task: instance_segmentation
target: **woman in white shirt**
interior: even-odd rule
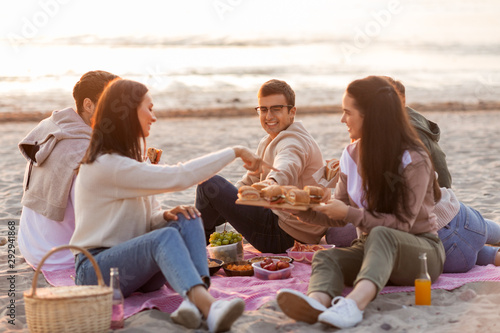
[[[120,79],[112,82],[104,91],[97,105],[89,149],[82,161],[76,181],[75,231],[70,243],[87,249],[93,254],[107,280],[111,267],[119,267],[121,288],[126,297],[135,291],[150,291],[160,289],[166,282],[185,299],[180,306],[171,316],[173,321],[189,328],[199,328],[203,314],[206,319],[209,330],[213,332],[228,330],[244,310],[244,301],[238,298],[228,301],[216,300],[207,292],[210,282],[205,245],[204,232],[199,212],[192,206],[179,206],[163,212],[153,195],[160,193],[184,190],[211,177],[236,158],[241,158],[248,170],[259,170],[264,163],[247,148],[241,146],[226,149],[177,165],[154,165],[142,162],[146,144],[145,139],[149,134],[152,123],[156,121],[151,97],[143,84],[133,81]],[[77,284],[96,284],[96,277],[91,264],[82,253],[76,253]]]

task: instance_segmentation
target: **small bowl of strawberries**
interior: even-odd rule
[[[254,275],[259,278],[265,280],[272,280],[285,279],[290,277],[293,269],[294,265],[288,262],[277,259],[266,258],[263,260],[258,262],[254,262],[252,265],[254,269]]]

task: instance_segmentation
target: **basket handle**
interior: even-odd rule
[[[74,249],[82,252],[91,262],[93,266],[97,276],[99,286],[104,287],[107,285],[104,282],[102,274],[100,269],[97,263],[91,253],[87,250],[81,247],[72,245],[64,245],[52,248],[42,259],[37,268],[34,275],[32,283],[32,291],[30,296],[36,296],[36,290],[37,286],[38,276],[44,263],[49,256],[56,252],[66,249]]]

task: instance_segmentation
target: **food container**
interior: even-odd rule
[[[234,262],[223,264],[223,268],[227,276],[252,276],[254,275],[254,271],[253,267],[249,261],[238,261]],[[230,265],[250,265],[251,270],[232,270],[227,267]]]
[[[243,260],[244,253],[243,250],[243,241],[232,244],[224,245],[213,247],[211,245],[207,246],[208,251],[210,257],[224,261],[226,263],[234,262]]]
[[[291,251],[291,248],[290,248],[286,250],[287,255],[291,258],[297,261],[303,261],[308,263],[312,263],[313,255],[317,252],[323,250],[319,250],[314,252]],[[320,244],[323,248],[328,249],[329,249],[335,246],[336,245],[328,244]],[[308,244],[311,245],[313,244]]]
[[[224,264],[225,263],[221,260],[212,258],[208,258],[209,266],[209,270],[210,276],[211,276],[218,272],[220,269]]]
[[[286,262],[291,263],[295,260],[294,259],[287,256],[258,256],[249,259],[250,263],[253,263],[262,261],[268,258],[273,259],[277,259]]]
[[[293,264],[290,264],[288,268],[286,268],[274,271],[270,271],[265,269],[260,266],[260,262],[256,262],[252,264],[252,265],[254,269],[254,275],[259,278],[265,280],[272,280],[285,279],[290,277],[294,266]],[[280,260],[276,259],[273,259],[273,262],[277,262]]]

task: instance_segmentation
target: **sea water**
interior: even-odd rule
[[[384,0],[342,2],[334,1],[319,1],[309,4],[296,0],[288,1],[286,6],[279,6],[280,1],[270,2],[256,0],[251,2],[231,1],[223,12],[215,6],[222,1],[198,2],[207,13],[182,12],[183,4],[145,4],[143,9],[151,16],[142,21],[139,14],[132,24],[111,18],[103,23],[90,0],[88,7],[76,2],[62,5],[45,27],[40,27],[33,38],[23,38],[21,33],[28,23],[42,25],[36,19],[42,17],[43,7],[18,12],[19,19],[10,21],[0,36],[0,112],[24,112],[47,111],[73,105],[71,91],[78,78],[88,70],[99,69],[107,70],[126,78],[140,81],[150,87],[156,110],[220,108],[243,108],[255,106],[257,90],[262,83],[272,78],[283,79],[291,84],[297,95],[297,106],[339,105],[345,88],[350,81],[369,75],[389,75],[404,82],[407,88],[407,101],[428,103],[452,101],[471,104],[498,99],[500,88],[500,24],[497,17],[500,10],[500,2],[493,0],[443,0],[438,2],[427,0]],[[136,2],[122,1],[120,14],[133,16],[137,9]],[[77,24],[86,11],[95,17],[91,25]],[[69,9],[79,10],[81,14],[77,15]],[[58,22],[66,19],[66,26]],[[175,27],[168,24],[175,19]]]

